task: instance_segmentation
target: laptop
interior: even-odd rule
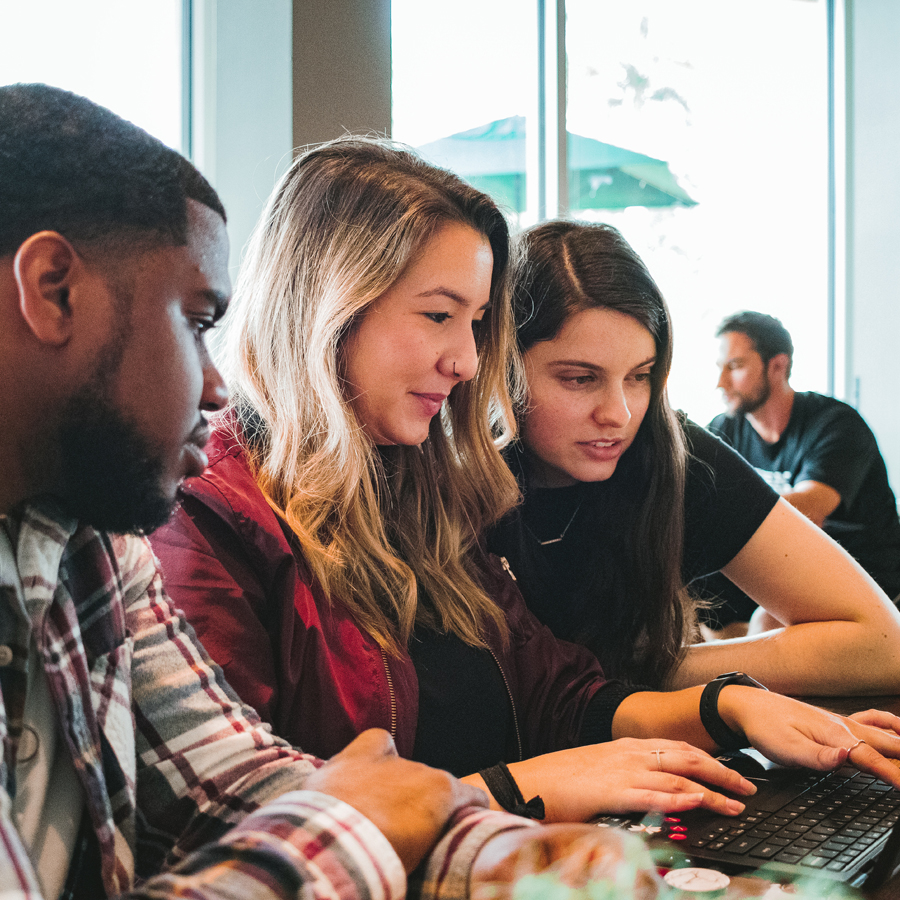
[[[781,767],[752,750],[720,756],[720,760],[754,782],[759,790],[751,797],[739,797],[747,805],[742,815],[731,817],[702,810],[667,815],[601,816],[593,821],[600,827],[620,827],[645,834],[659,866],[704,865],[730,874],[761,869],[772,880],[803,877],[821,877],[872,890],[889,880],[900,867],[900,792],[878,779],[847,765],[831,772]]]

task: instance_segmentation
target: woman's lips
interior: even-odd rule
[[[599,439],[591,441],[578,442],[578,445],[590,458],[603,461],[616,458],[620,455],[624,447],[624,439]]]
[[[443,394],[417,393],[412,393],[421,403],[426,414],[430,417],[434,416],[439,412],[444,401],[447,395]]]

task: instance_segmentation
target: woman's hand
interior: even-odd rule
[[[611,742],[558,751],[508,765],[526,800],[538,794],[545,800],[546,822],[584,822],[599,814],[656,810],[672,812],[704,807],[723,814],[737,815],[744,805],[711,789],[717,787],[735,794],[748,795],[756,791],[751,783],[704,752],[686,743],[661,739],[644,740],[625,738]],[[483,788],[481,776],[470,776],[462,780]]]
[[[803,766],[819,770],[831,770],[847,762],[900,789],[900,770],[890,759],[900,759],[900,718],[884,712],[871,710],[846,718],[781,695],[739,685],[728,685],[719,693],[719,713],[729,726],[744,733],[751,745],[774,761],[788,766]]]
[[[900,734],[900,717],[882,710],[870,709],[852,714],[848,718],[859,723],[883,729],[896,734]]]

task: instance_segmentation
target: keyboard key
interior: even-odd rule
[[[847,846],[852,846],[854,842],[844,838],[836,837],[822,844],[823,849],[835,850],[839,852],[846,850]]]
[[[842,833],[840,833],[830,838],[827,843],[836,845],[847,846],[851,846],[856,843],[857,839],[855,838],[848,837]]]
[[[732,840],[728,845],[728,851],[742,854],[748,852],[759,844],[761,842],[757,839],[746,836],[743,838]]]
[[[765,859],[770,859],[784,848],[767,842],[763,842],[752,850],[749,855],[754,858]]]
[[[824,838],[820,840],[813,840],[808,838],[805,838],[794,841],[793,846],[800,848],[809,850],[817,848],[824,842]]]

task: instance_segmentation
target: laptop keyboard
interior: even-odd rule
[[[639,826],[634,817],[603,816],[595,820],[597,825],[625,827],[674,842],[669,846],[691,856],[757,868],[770,861],[832,872],[837,876],[857,868],[869,849],[884,838],[900,817],[900,793],[887,784],[852,767],[843,767],[833,772],[791,771],[790,780],[780,785],[770,783],[755,796],[740,799],[746,803],[745,811],[737,817],[719,817],[705,811],[661,816],[648,815]]]
[[[686,837],[685,845],[695,850],[721,851],[746,857],[750,864],[759,865],[768,860],[839,872],[858,861],[861,851],[875,843],[891,829],[900,816],[900,794],[884,782],[849,766],[830,773],[812,773],[805,779],[757,802],[755,797],[748,798],[747,807],[739,817],[720,817]]]

